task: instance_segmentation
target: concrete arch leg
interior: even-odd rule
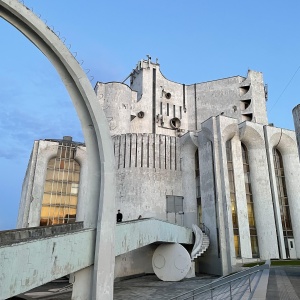
[[[85,201],[83,217],[84,227],[97,228],[94,267],[91,275],[84,275],[84,279],[92,278],[92,284],[83,286],[89,294],[88,299],[113,299],[114,258],[115,198],[115,186],[114,165],[113,148],[108,125],[104,114],[97,102],[96,96],[87,76],[76,60],[56,34],[28,8],[18,1],[14,0],[0,0],[0,17],[8,22],[26,36],[51,62],[59,74],[70,95],[82,125],[83,133],[87,147],[88,155],[89,183],[88,194]],[[72,299],[84,299],[79,295],[73,295]],[[80,278],[79,283],[85,281]],[[79,281],[75,280],[75,286]]]

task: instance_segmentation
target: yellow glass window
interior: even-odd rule
[[[44,190],[41,213],[40,225],[43,226],[75,222],[76,218],[76,213],[78,197],[80,174],[80,164],[74,160],[76,150],[76,146],[71,143],[59,144],[59,148],[56,157],[49,160],[47,167],[47,172],[44,186]]]

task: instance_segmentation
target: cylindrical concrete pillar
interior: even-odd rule
[[[295,108],[294,106],[293,112],[292,110],[293,115],[295,130],[297,140],[298,148],[299,158],[300,156],[300,104],[298,104]]]

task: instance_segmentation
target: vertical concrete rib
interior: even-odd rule
[[[114,139],[114,148],[115,152],[114,150],[115,156],[115,164],[118,169],[119,169],[120,161],[120,136],[115,136]]]
[[[131,139],[131,167],[137,167],[137,136],[136,134],[132,134]]]
[[[149,164],[148,161],[149,156],[148,149],[149,145],[148,140],[148,134],[143,134],[142,139],[143,149],[143,153],[142,151],[143,155],[142,160],[143,161],[142,166],[145,168],[147,168]]]
[[[175,153],[176,159],[175,170],[179,170],[180,172],[181,168],[181,160],[180,162],[181,149],[180,142],[178,138],[176,138],[175,141]]]
[[[165,135],[160,135],[159,138],[160,142],[159,143],[160,161],[160,167],[161,169],[165,169],[166,167],[166,139]]]
[[[154,166],[156,168],[160,168],[161,164],[160,163],[160,136],[158,135],[154,135],[154,145],[155,143],[154,147],[155,149]]]
[[[194,86],[194,97],[195,113],[195,130],[197,130],[197,94],[196,87],[197,87],[195,83]]]
[[[131,147],[131,134],[126,134],[125,137],[125,162],[124,167],[126,168],[130,167],[131,164],[130,163]]]
[[[170,170],[171,165],[170,164],[171,158],[170,143],[170,136],[165,136],[166,140],[165,149],[166,147],[166,159],[165,157],[166,164],[166,169],[169,170]]]
[[[171,159],[170,164],[170,168],[171,170],[175,170],[176,168],[176,159],[175,152],[176,154],[175,147],[176,146],[175,143],[176,137],[170,137],[170,146],[171,150],[170,161]]]
[[[154,168],[155,166],[155,150],[154,146],[155,148],[154,141],[154,134],[149,134],[148,137],[149,138],[148,147],[149,154],[148,155],[148,163],[149,163],[148,167],[150,168]]]
[[[183,109],[185,113],[186,111],[186,98],[185,100],[186,93],[185,88],[185,84],[183,84]]]
[[[156,70],[157,69],[153,68],[153,79],[152,96],[152,133],[156,134],[156,124],[155,120],[156,116]]]
[[[125,143],[126,139],[125,139],[126,137],[123,133],[120,137],[120,149],[119,164],[119,168],[124,168],[125,166],[125,150],[126,152]]]
[[[137,159],[136,157],[137,161],[137,166],[139,169],[142,165],[142,134],[137,134]]]

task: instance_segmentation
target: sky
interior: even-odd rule
[[[93,87],[97,82],[122,81],[128,76],[139,60],[151,55],[153,61],[158,58],[161,71],[169,80],[187,84],[202,82],[239,75],[246,76],[248,69],[262,72],[269,91],[267,106],[269,120],[274,126],[294,130],[292,110],[300,101],[298,90],[300,86],[300,21],[299,17],[300,5],[299,0],[281,1],[245,1],[161,0],[146,1],[142,0],[113,0],[107,1],[85,0],[24,0],[24,4],[46,22],[48,26],[56,32],[75,55],[90,79]],[[0,69],[0,214],[0,230],[15,229],[22,185],[34,140],[50,138],[59,139],[66,135],[71,135],[75,141],[84,141],[79,121],[69,96],[57,73],[46,57],[17,30],[5,21],[0,19],[1,52]]]

